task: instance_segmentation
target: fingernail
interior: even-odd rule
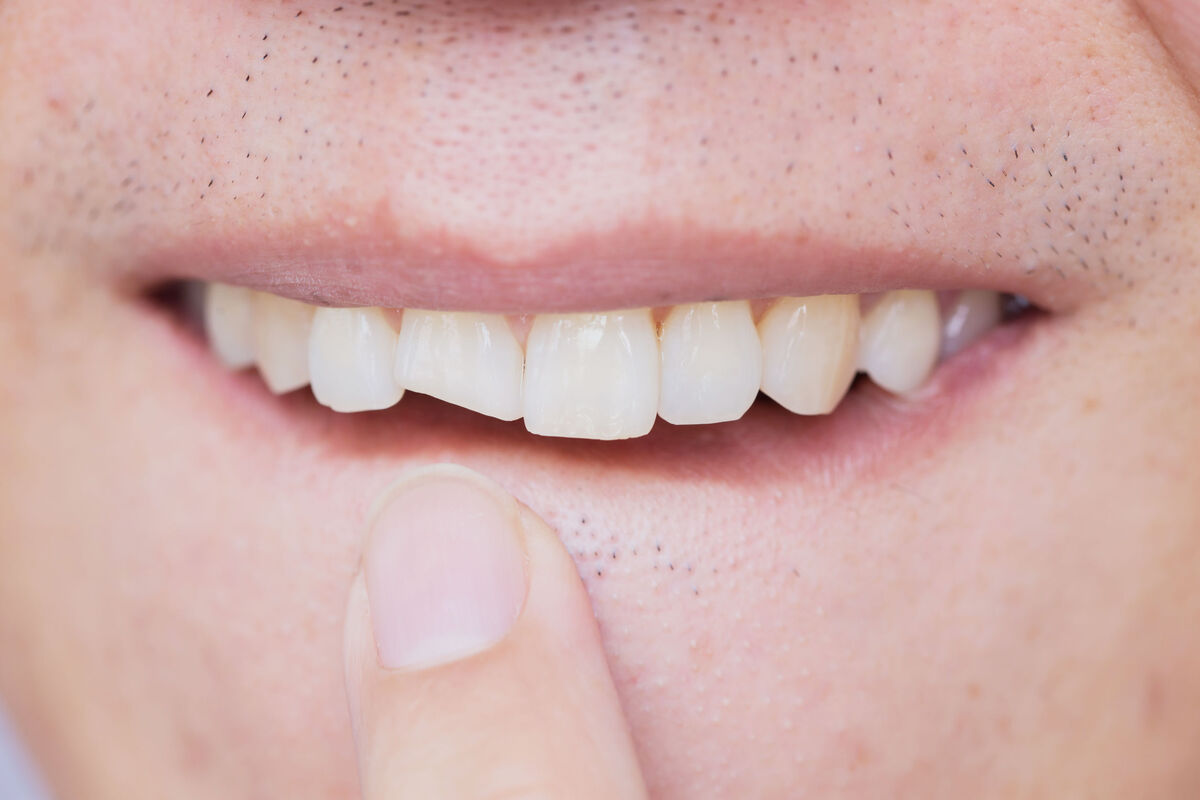
[[[506,636],[520,614],[527,591],[526,556],[517,503],[495,484],[471,470],[453,465],[437,465],[406,476],[386,490],[376,505],[366,545],[364,573],[379,661],[385,669],[417,669],[459,660],[488,649]]]

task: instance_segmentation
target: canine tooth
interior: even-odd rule
[[[982,290],[966,290],[960,292],[947,312],[942,328],[941,357],[945,358],[960,351],[1000,323],[1002,315],[1000,296],[997,292]]]
[[[936,363],[940,347],[941,329],[937,299],[933,291],[921,290],[888,291],[864,318],[860,334],[859,365],[876,384],[894,393],[905,393],[917,388],[925,381]]]
[[[660,340],[661,356],[661,392],[658,413],[664,420],[677,425],[716,423],[740,418],[753,402],[757,394],[762,374],[762,350],[747,301],[679,305],[673,308],[663,323]]]
[[[221,362],[230,369],[239,369],[253,365],[255,358],[255,351],[253,329],[253,292],[247,288],[218,283],[208,283],[205,288],[204,317],[207,337],[211,347]]]
[[[514,421],[522,415],[523,352],[503,315],[460,312],[439,312],[408,309],[404,312],[395,359],[395,374],[398,381],[408,389],[427,394],[486,415]]]
[[[309,382],[308,359],[308,340],[314,308],[298,301],[257,291],[254,298],[254,328],[255,357],[264,380],[273,393],[280,394],[300,388]]]
[[[856,369],[860,316],[858,295],[824,295],[796,298],[786,297],[774,302],[757,325],[763,348],[763,368],[762,391],[796,414],[827,414],[837,406],[852,382]]]
[[[397,336],[380,308],[318,308],[313,317],[308,347],[308,359],[312,390],[317,401],[339,412],[356,412],[388,408],[399,401],[405,390],[393,375]]]
[[[535,318],[526,343],[526,366],[524,380],[524,414],[527,430],[540,435],[600,439],[620,439],[644,435],[651,430],[658,408],[659,386],[659,352],[655,328],[649,308],[602,313],[539,315]]]

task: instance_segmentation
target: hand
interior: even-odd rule
[[[573,562],[552,530],[542,520],[484,477],[459,466],[441,465],[410,475],[387,489],[372,514],[361,571],[350,592],[345,631],[346,681],[365,800],[489,798],[553,798],[622,800],[647,796],[632,744],[607,665],[590,604]]]

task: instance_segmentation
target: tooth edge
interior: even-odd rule
[[[526,345],[526,366],[524,378],[524,417],[527,430],[538,435],[609,440],[640,437],[650,432],[657,416],[659,389],[659,356],[657,334],[649,308],[591,314],[546,314],[535,317]],[[563,348],[575,348],[574,359],[564,367],[560,362]],[[605,385],[604,378],[614,378],[615,384]],[[585,397],[589,388],[602,390]],[[639,379],[645,382],[639,386],[631,382]]]
[[[762,349],[748,301],[730,301],[717,303],[699,303],[674,306],[664,319],[659,333],[660,347],[660,374],[659,417],[673,425],[715,424],[740,419],[752,405],[758,393],[762,375]],[[686,348],[688,343],[674,339],[696,333],[695,328],[688,328],[692,315],[708,313],[715,321],[720,314],[725,318],[715,326],[727,329],[719,333],[702,330],[699,335],[709,335],[708,342],[692,342],[692,350],[703,350],[706,357],[713,354],[712,336],[723,337],[724,352],[713,358],[703,375],[688,374],[685,366],[677,370],[668,361],[676,357],[675,347]],[[701,328],[706,321],[702,315],[696,325]],[[724,402],[713,395],[726,394]],[[740,347],[745,351],[739,355],[734,350]]]

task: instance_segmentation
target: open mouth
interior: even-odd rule
[[[826,295],[757,301],[729,301],[588,313],[516,315],[370,307],[323,307],[227,284],[203,284],[204,326],[214,355],[231,370],[256,366],[269,390],[279,395],[309,386],[318,403],[347,414],[394,407],[410,390],[504,421],[522,419],[527,430],[536,435],[607,440],[647,435],[658,418],[675,425],[715,424],[741,419],[761,392],[795,415],[824,415],[835,411],[859,373],[890,394],[905,395],[922,387],[941,360],[951,357],[1027,307],[1022,297],[983,290],[948,292],[899,290],[873,295]]]

